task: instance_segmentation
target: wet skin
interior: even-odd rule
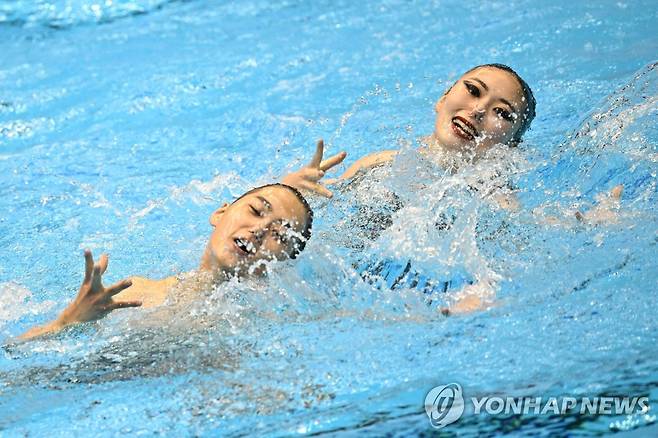
[[[515,137],[522,125],[527,106],[521,85],[511,73],[497,68],[487,67],[479,67],[461,77],[435,104],[436,117],[433,133],[421,140],[425,147],[420,148],[422,152],[431,154],[440,151],[463,153],[478,157],[493,146],[499,144],[515,145],[518,140]],[[348,180],[361,171],[393,160],[399,151],[395,150],[384,150],[363,157],[353,163],[337,180]]]

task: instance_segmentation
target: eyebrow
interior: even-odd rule
[[[270,211],[272,210],[272,206],[270,202],[265,198],[261,196],[257,196],[257,197],[264,205],[267,210]]]
[[[510,102],[503,98],[498,99],[503,103],[507,105],[511,108],[513,112],[518,113],[518,111],[516,109]]]
[[[473,80],[479,83],[484,89],[488,91],[489,89],[486,83],[477,78],[470,78]]]

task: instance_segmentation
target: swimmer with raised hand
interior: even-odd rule
[[[493,147],[500,144],[513,147],[518,145],[534,119],[536,102],[530,86],[511,68],[501,64],[485,64],[470,69],[453,84],[434,105],[436,115],[433,133],[419,140],[421,153],[444,158],[456,156],[477,160]],[[324,170],[319,165],[323,149],[321,139],[316,154],[310,165],[283,178],[284,182],[300,189],[305,189],[323,196],[331,196],[331,192],[326,186],[342,180],[349,180],[362,171],[393,161],[400,151],[388,150],[373,153],[357,160],[337,179],[320,181],[324,176]],[[442,309],[443,314],[467,312],[485,307],[481,297],[491,296],[492,286],[483,282],[464,286],[454,297],[456,302],[448,309]],[[576,213],[577,219],[589,224],[602,220],[610,222],[610,217],[614,217],[614,212],[610,213],[611,209],[594,208],[588,213]],[[519,203],[512,194],[497,194],[493,197],[501,207],[507,209],[519,209]],[[611,192],[610,199],[619,200],[622,187],[616,187]],[[338,164],[346,157],[344,152],[331,158]]]
[[[84,253],[85,261],[85,273],[83,282],[75,299],[60,315],[57,319],[43,326],[36,327],[23,334],[19,339],[28,339],[48,333],[55,333],[76,322],[94,321],[101,318],[114,309],[142,306],[142,302],[137,300],[115,300],[113,297],[132,286],[132,280],[126,279],[106,288],[102,285],[102,276],[108,267],[108,258],[106,254],[101,255],[98,263],[94,263],[91,251],[87,249]]]
[[[535,116],[535,100],[529,85],[510,67],[500,64],[487,64],[478,66],[468,71],[444,93],[434,106],[436,114],[433,134],[420,139],[420,152],[428,155],[461,156],[475,160],[498,143],[514,147],[519,144]],[[324,145],[320,139],[314,158],[309,165],[284,177],[282,181],[299,189],[304,189],[323,196],[331,197],[331,192],[326,186],[342,180],[349,180],[362,171],[391,161],[399,154],[397,150],[380,151],[358,159],[337,179],[320,181],[328,169],[343,161],[346,154],[342,152],[327,160],[331,166],[323,168],[321,160]],[[479,296],[491,295],[491,286],[480,283],[465,286],[456,296],[457,300],[451,307],[450,313],[468,312],[485,306]],[[505,208],[513,208],[518,205],[513,197],[507,196],[495,199]]]
[[[313,212],[305,199],[295,188],[282,184],[270,184],[249,191],[230,204],[226,203],[210,215],[210,220],[213,230],[201,259],[198,274],[210,279],[210,284],[198,283],[203,287],[210,287],[214,284],[236,277],[263,276],[266,272],[266,264],[271,261],[293,259],[303,250],[311,234]],[[103,254],[95,264],[91,251],[85,250],[85,275],[77,296],[55,320],[42,326],[35,327],[20,336],[18,340],[27,340],[43,335],[56,333],[71,325],[99,319],[116,309],[141,306],[152,307],[163,303],[169,290],[179,282],[176,276],[158,280],[136,277],[123,280],[108,287],[103,287],[102,278],[108,266],[108,256]]]
[[[422,153],[434,154],[438,152],[453,154],[463,154],[477,159],[496,144],[515,146],[519,144],[535,116],[535,98],[528,84],[510,67],[500,64],[484,64],[471,69],[452,85],[436,103],[434,107],[436,114],[433,133],[420,139]],[[310,190],[325,197],[329,191],[325,186],[341,180],[349,180],[361,171],[392,161],[399,151],[395,150],[385,150],[368,155],[359,159],[348,168],[339,178],[319,184],[322,174],[314,180],[314,184],[301,184],[298,176],[289,175],[283,178],[296,188]]]
[[[436,114],[433,134],[419,139],[419,151],[424,154],[440,157],[444,160],[459,156],[476,160],[495,145],[500,144],[515,146],[519,144],[535,116],[535,99],[531,89],[525,81],[510,67],[500,64],[484,64],[469,70],[447,90],[434,106]],[[284,177],[282,181],[296,188],[324,196],[330,196],[331,192],[327,187],[335,183],[351,179],[362,171],[393,161],[399,152],[398,150],[385,150],[367,155],[357,160],[341,175],[335,179],[320,181],[325,173],[312,173],[308,166]],[[502,208],[516,209],[520,206],[514,195],[500,193],[493,197]],[[341,157],[334,165],[342,162],[346,154],[342,152],[332,158]],[[447,166],[452,166],[454,162],[448,162]]]
[[[421,138],[419,151],[424,154],[449,156],[460,155],[477,159],[494,146],[498,144],[514,147],[521,143],[524,134],[529,128],[536,115],[536,101],[529,85],[511,68],[502,64],[484,64],[475,67],[463,74],[443,95],[434,106],[436,115],[432,134]],[[284,177],[282,181],[294,187],[328,197],[332,195],[327,186],[350,179],[360,172],[393,161],[399,151],[388,150],[372,153],[357,160],[338,178],[321,180],[328,169],[342,162],[346,155],[344,151],[317,165],[322,157],[323,143],[320,139],[314,159],[309,165]],[[519,209],[519,204],[515,197],[508,194],[493,196],[500,206],[507,209]],[[594,223],[611,215],[577,213],[576,217],[585,222]],[[610,193],[610,198],[619,199],[620,187],[614,187]],[[329,167],[323,165],[331,163]]]

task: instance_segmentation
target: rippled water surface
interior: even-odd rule
[[[313,240],[296,263],[274,266],[267,283],[232,282],[205,292],[192,304],[117,311],[99,323],[75,328],[57,337],[4,348],[0,361],[0,431],[7,436],[145,433],[216,435],[333,433],[432,433],[422,402],[432,386],[459,381],[467,395],[590,396],[617,394],[650,396],[650,412],[626,416],[466,416],[445,431],[470,434],[550,432],[560,434],[597,434],[614,430],[654,433],[658,378],[657,230],[658,110],[658,12],[653,1],[448,1],[278,2],[72,1],[0,1],[0,335],[4,340],[56,315],[74,295],[82,275],[82,248],[110,252],[109,282],[135,274],[157,279],[196,268],[209,231],[208,215],[223,202],[310,159],[316,139],[324,137],[329,153],[347,150],[347,164],[364,153],[399,147],[403,152],[392,166],[379,168],[351,184],[338,187],[333,201],[313,200],[316,216]],[[518,150],[496,149],[483,160],[452,174],[415,151],[416,138],[433,130],[433,103],[464,70],[486,61],[510,64],[530,83],[537,99],[537,118]],[[355,269],[366,260],[411,262],[416,270],[435,279],[462,275],[495,285],[495,307],[465,316],[443,317],[436,311],[451,295],[435,296],[432,305],[415,289],[390,290],[363,281]],[[598,225],[580,223],[573,213],[592,209],[601,195],[620,183],[625,187],[620,202],[610,205],[615,219]],[[489,194],[514,189],[523,207],[516,212],[498,209]]]

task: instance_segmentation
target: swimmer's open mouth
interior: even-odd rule
[[[478,138],[478,133],[474,126],[468,121],[462,117],[457,116],[452,119],[452,128],[456,135],[469,141],[473,141],[477,136]]]
[[[245,255],[249,255],[254,254],[256,253],[256,249],[253,243],[248,240],[240,238],[235,238],[234,241],[236,247],[239,251]]]

